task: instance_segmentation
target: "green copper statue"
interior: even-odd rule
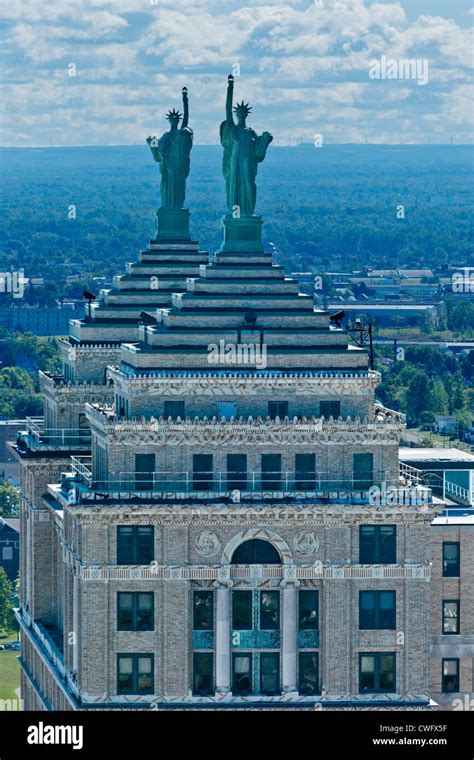
[[[228,213],[240,216],[253,216],[256,202],[256,179],[258,164],[265,159],[267,149],[273,138],[269,132],[265,132],[259,137],[254,130],[246,126],[246,118],[252,109],[244,101],[233,108],[233,94],[234,80],[233,76],[229,74],[226,104],[226,120],[220,125],[220,140],[224,149],[223,164],[222,168],[226,186]],[[233,110],[237,118],[237,123],[234,122]]]
[[[182,91],[184,116],[174,109],[166,115],[170,123],[170,130],[162,135],[159,139],[154,135],[147,138],[154,160],[160,164],[161,180],[160,190],[161,196],[161,207],[171,209],[181,209],[184,204],[187,178],[190,170],[190,154],[193,142],[193,131],[188,126],[189,111],[188,104],[188,92],[185,86]],[[184,120],[179,128],[180,118]]]

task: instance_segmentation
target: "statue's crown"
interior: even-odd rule
[[[236,114],[246,116],[251,112],[252,108],[253,107],[250,107],[248,103],[244,103],[243,99],[242,102],[237,104],[233,109]]]
[[[170,121],[179,120],[177,121],[181,120],[182,116],[180,112],[173,108],[173,109],[168,112],[166,116],[166,118]]]

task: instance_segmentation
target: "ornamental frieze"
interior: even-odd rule
[[[196,396],[200,395],[211,396],[247,396],[270,390],[284,392],[291,391],[300,394],[364,396],[371,393],[380,382],[380,373],[374,371],[361,375],[354,373],[323,373],[319,374],[303,373],[268,374],[262,375],[243,376],[236,373],[230,373],[224,376],[210,373],[204,375],[184,373],[179,376],[168,374],[128,378],[118,371],[109,370],[109,374],[121,388],[136,392],[143,391],[149,395]]]

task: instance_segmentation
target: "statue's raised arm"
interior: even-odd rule
[[[232,109],[233,109],[233,98],[234,82],[234,78],[232,75],[228,75],[228,82],[226,102],[226,119],[228,127],[231,128],[235,126]]]
[[[183,120],[181,125],[181,129],[186,129],[188,126],[189,117],[189,113],[188,92],[187,87],[183,87],[182,91],[183,109]]]

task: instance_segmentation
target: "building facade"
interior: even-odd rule
[[[83,322],[72,322],[70,339],[63,342],[63,374],[42,376],[45,404],[45,424],[31,421],[15,447],[22,466],[21,573],[22,698],[27,710],[283,707],[428,708],[431,689],[442,691],[439,654],[429,653],[438,629],[433,628],[432,557],[439,559],[431,525],[444,506],[421,481],[415,468],[398,463],[398,444],[404,425],[403,416],[377,404],[374,393],[381,376],[369,368],[367,351],[351,343],[349,334],[318,309],[262,248],[253,221],[225,219],[225,244],[208,260],[189,239],[153,240],[141,259],[140,282],[127,281],[118,300],[106,296]],[[153,270],[166,293],[146,301]],[[461,667],[468,673],[469,641]]]

